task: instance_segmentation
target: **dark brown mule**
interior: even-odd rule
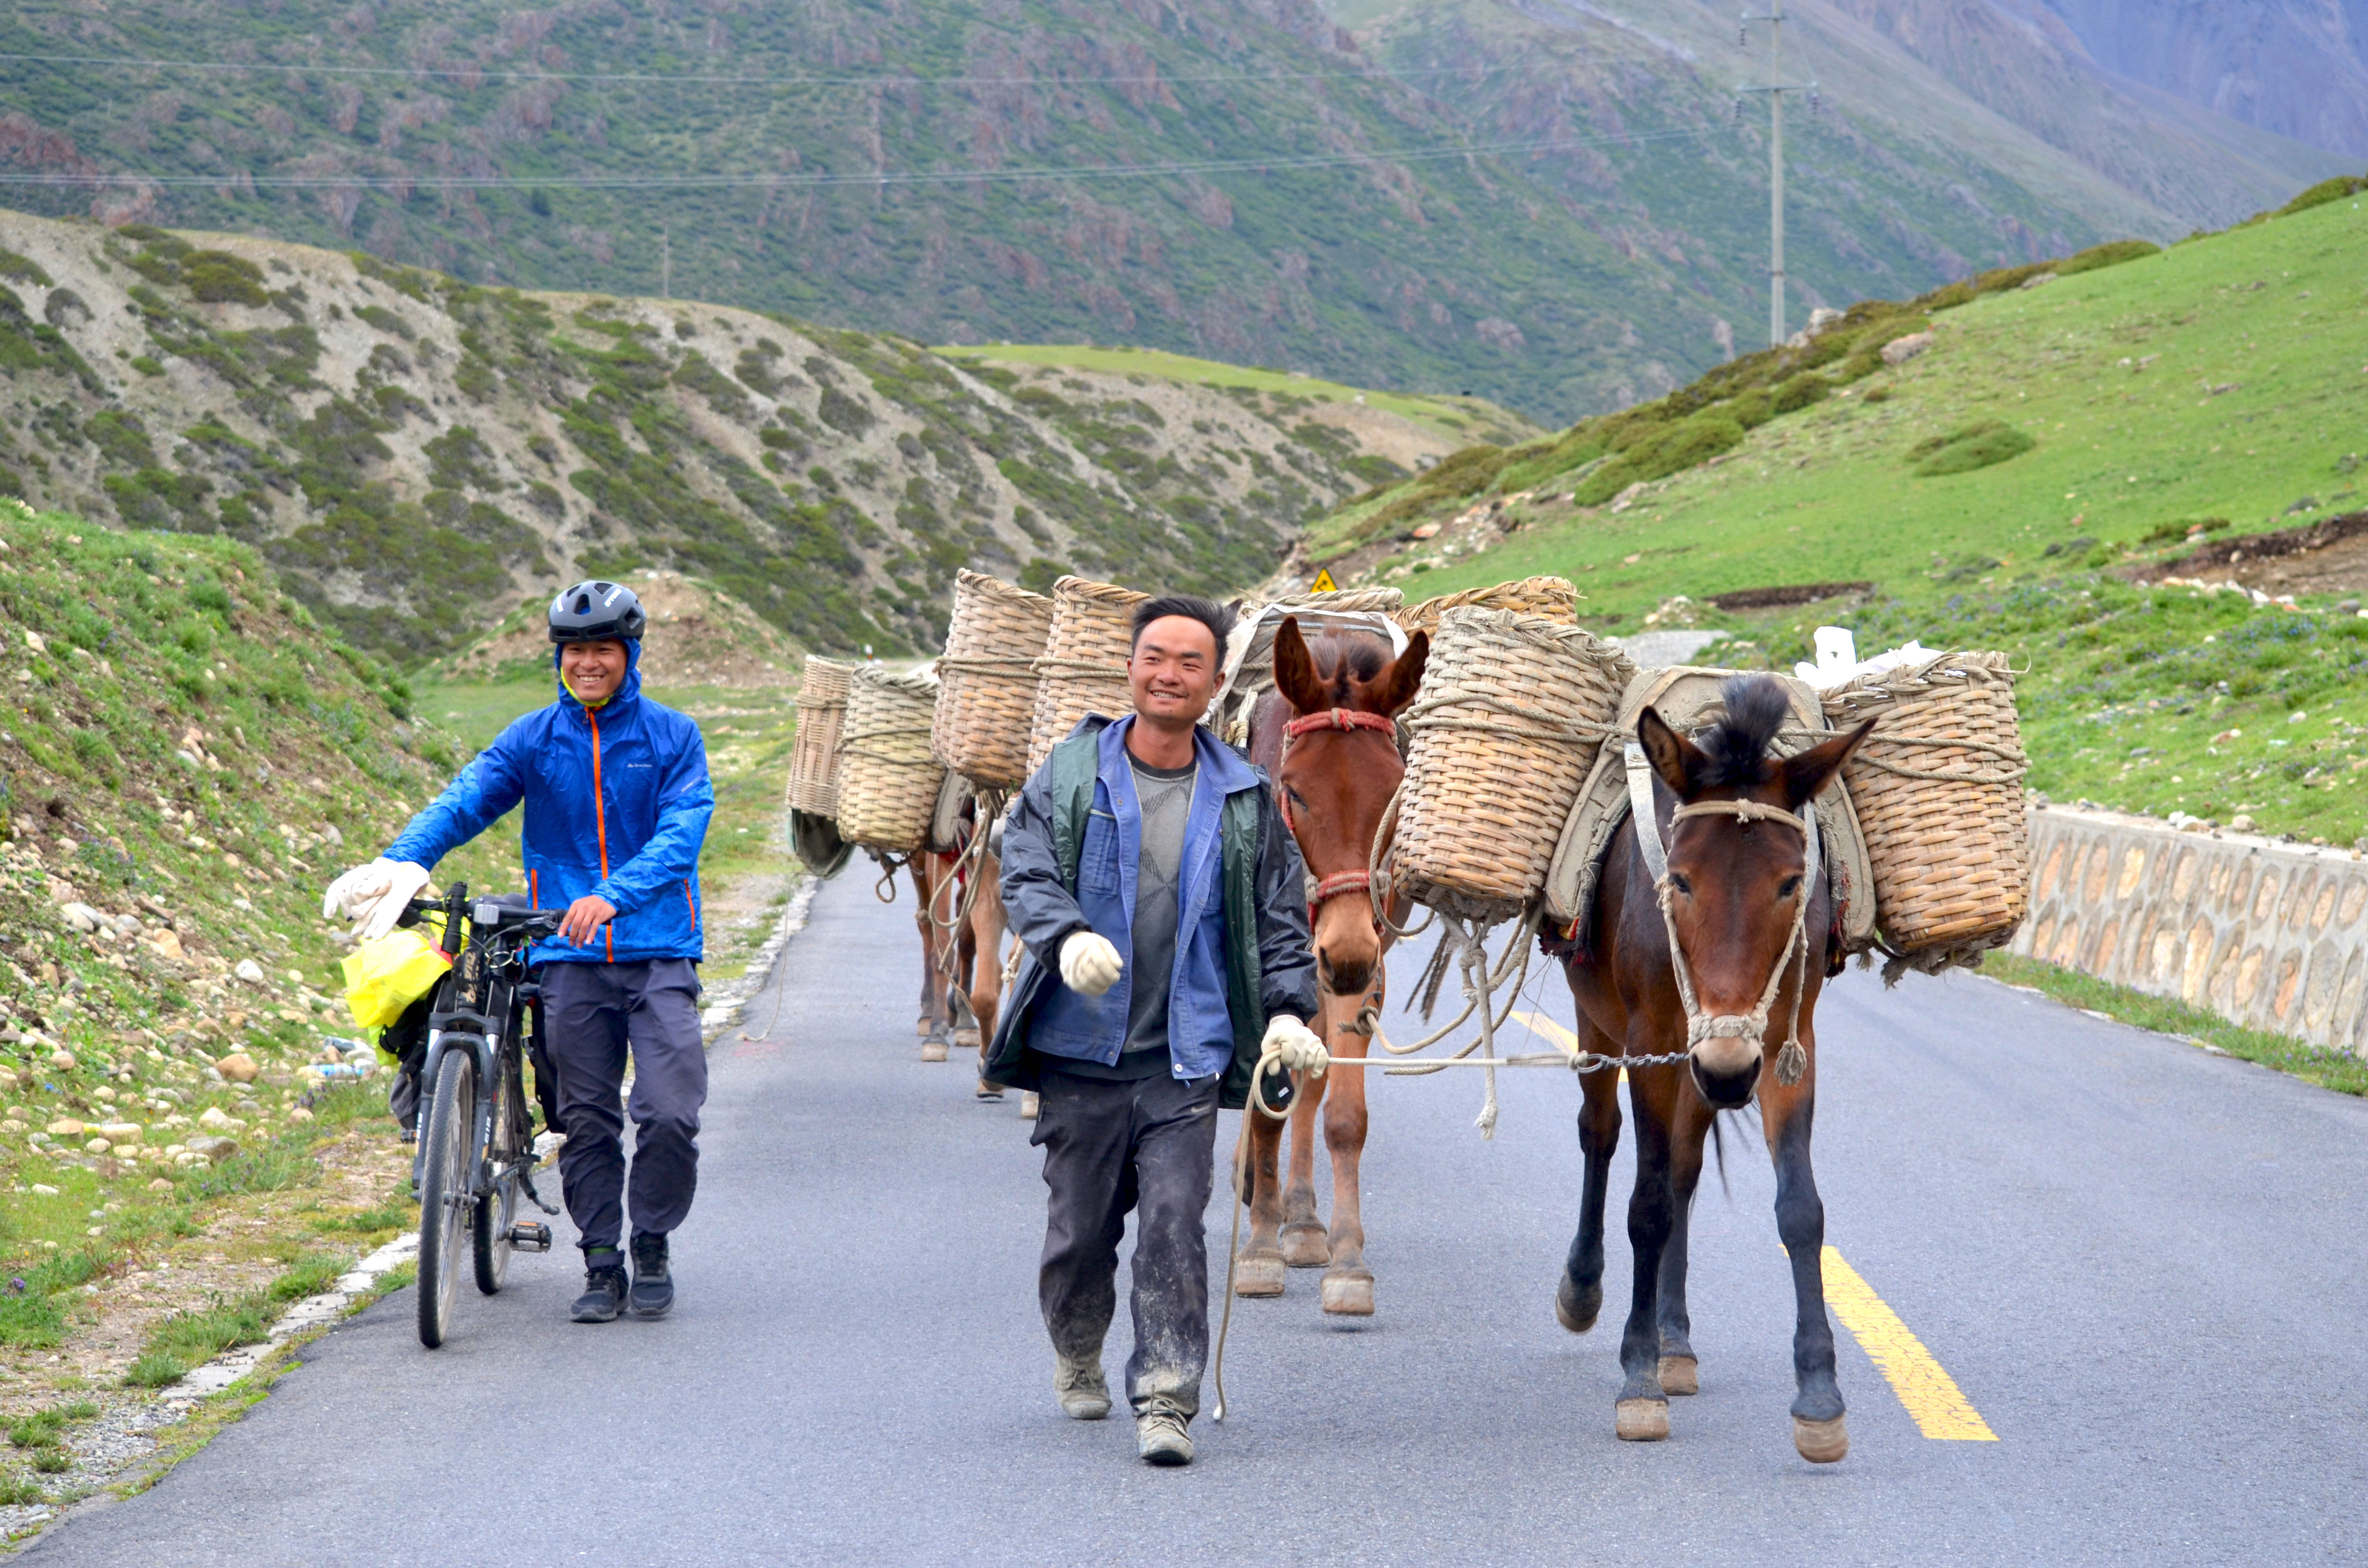
[[[1308,1023],[1336,1055],[1364,1056],[1384,1000],[1387,934],[1372,917],[1368,864],[1377,829],[1405,772],[1392,722],[1417,696],[1428,652],[1428,638],[1417,631],[1402,655],[1379,633],[1332,630],[1305,641],[1294,618],[1284,619],[1273,642],[1276,688],[1253,710],[1249,751],[1275,780],[1281,807],[1315,882],[1310,926],[1321,995],[1320,1017]],[[1372,1278],[1364,1263],[1358,1167],[1367,1131],[1366,1089],[1361,1068],[1338,1068],[1301,1088],[1290,1113],[1292,1134],[1287,1185],[1277,1182],[1282,1123],[1252,1115],[1251,1239],[1236,1267],[1236,1290],[1243,1297],[1281,1295],[1286,1267],[1326,1267],[1320,1292],[1326,1312],[1369,1316],[1373,1311]],[[1313,1179],[1315,1126],[1319,1107],[1333,1170],[1334,1199],[1329,1233],[1317,1216]]]
[[[1615,1407],[1618,1436],[1645,1441],[1668,1436],[1668,1393],[1692,1394],[1699,1384],[1685,1301],[1687,1226],[1713,1116],[1758,1098],[1777,1180],[1776,1216],[1796,1289],[1794,1441],[1804,1459],[1830,1463],[1848,1450],[1822,1279],[1824,1215],[1811,1167],[1815,1002],[1830,963],[1834,910],[1827,877],[1804,875],[1804,837],[1796,812],[1833,778],[1873,722],[1782,760],[1769,752],[1790,710],[1782,687],[1767,676],[1733,677],[1723,687],[1725,714],[1696,746],[1647,708],[1637,725],[1668,857],[1668,919],[1633,818],[1617,834],[1592,908],[1586,950],[1561,949],[1589,1051],[1634,1058],[1688,1052],[1687,1062],[1630,1068],[1630,1102],[1637,1121],[1637,1176],[1627,1219],[1634,1257],[1634,1298],[1620,1347],[1624,1381]],[[1622,1123],[1613,1073],[1586,1074],[1578,1131],[1586,1162],[1581,1220],[1556,1297],[1557,1318],[1573,1333],[1589,1330],[1600,1310],[1606,1181]],[[1690,1046],[1690,1019],[1668,938],[1673,925],[1704,1028]],[[1784,1084],[1778,1059],[1795,1019],[1805,1058],[1796,1082]],[[1763,1039],[1753,1039],[1746,1024],[1765,1004]]]
[[[958,934],[959,891],[955,873],[956,857],[924,849],[912,852],[905,864],[916,894],[916,923],[921,944],[921,982],[916,1032],[923,1040],[923,1061],[946,1061],[954,1017],[947,983]]]

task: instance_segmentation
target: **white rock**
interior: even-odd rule
[[[236,979],[245,983],[260,986],[265,983],[265,973],[259,965],[252,959],[241,959],[234,967],[233,973]]]
[[[77,901],[61,904],[60,913],[74,929],[87,933],[99,929],[106,917],[93,906]]]

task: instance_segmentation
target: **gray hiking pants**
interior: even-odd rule
[[[558,1159],[564,1202],[585,1249],[619,1246],[627,1178],[621,1135],[627,1110],[638,1130],[631,1172],[630,1206],[635,1232],[666,1234],[681,1225],[696,1190],[700,1114],[707,1091],[707,1065],[698,1005],[700,983],[689,960],[675,959],[626,963],[558,961],[541,968],[545,1027],[559,1081],[559,1107],[566,1138]],[[629,1045],[635,1074],[630,1107],[620,1102]]]
[[[1098,1361],[1114,1312],[1117,1256],[1128,1212],[1137,1214],[1131,1303],[1135,1346],[1126,1369],[1126,1392],[1137,1415],[1164,1408],[1189,1418],[1197,1414],[1201,1377],[1209,1351],[1209,1281],[1204,1218],[1212,1189],[1219,1085],[1214,1076],[1185,1084],[1166,1074],[1118,1083],[1078,1077],[1049,1065],[1042,1075],[1040,1113],[1030,1142],[1045,1150],[1043,1176],[1049,1189],[1047,1233],[1040,1272],[1041,1308],[1056,1352],[1072,1359]]]

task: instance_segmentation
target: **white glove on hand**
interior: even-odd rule
[[[1058,954],[1058,966],[1064,983],[1083,996],[1098,996],[1107,992],[1121,974],[1122,963],[1116,948],[1106,938],[1089,931],[1078,931],[1064,939]]]
[[[1274,1054],[1285,1068],[1321,1076],[1329,1065],[1328,1053],[1320,1039],[1300,1019],[1285,1015],[1279,1015],[1270,1019],[1263,1042],[1264,1052]]]
[[[355,920],[354,934],[358,940],[372,940],[392,931],[412,898],[427,886],[431,876],[424,867],[382,858],[339,876],[325,892],[323,905],[324,918],[343,916]]]

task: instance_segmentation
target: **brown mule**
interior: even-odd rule
[[[1638,1121],[1637,1174],[1627,1221],[1634,1256],[1634,1294],[1620,1348],[1624,1381],[1615,1405],[1615,1433],[1625,1440],[1666,1438],[1668,1394],[1694,1392],[1699,1381],[1685,1301],[1687,1227],[1713,1118],[1757,1098],[1778,1182],[1775,1211],[1796,1290],[1794,1443],[1802,1456],[1816,1463],[1841,1460],[1849,1445],[1822,1282],[1823,1211],[1809,1157],[1816,1074],[1814,1013],[1821,981],[1839,971],[1831,892],[1822,869],[1805,863],[1804,807],[1835,778],[1873,722],[1784,759],[1770,751],[1790,711],[1781,687],[1765,676],[1731,678],[1723,688],[1724,715],[1696,745],[1647,708],[1637,727],[1657,821],[1624,824],[1616,836],[1587,924],[1587,945],[1549,944],[1563,960],[1588,1051],[1629,1059],[1681,1054],[1686,1060],[1629,1068],[1631,1107]],[[1580,1221],[1556,1296],[1557,1319],[1573,1333],[1589,1330],[1601,1308],[1606,1185],[1622,1123],[1614,1073],[1584,1074],[1579,1133],[1586,1163]],[[1656,877],[1639,830],[1666,844],[1667,878]]]
[[[1320,1017],[1308,1022],[1335,1055],[1364,1056],[1384,1000],[1387,933],[1373,917],[1368,869],[1377,830],[1405,770],[1395,739],[1395,717],[1415,699],[1428,656],[1428,637],[1417,631],[1402,655],[1379,633],[1334,630],[1304,640],[1295,619],[1285,619],[1273,640],[1276,691],[1260,699],[1252,713],[1250,755],[1275,780],[1279,802],[1315,884],[1310,931],[1321,993]],[[1362,1316],[1373,1312],[1372,1276],[1364,1262],[1359,1170],[1368,1123],[1362,1068],[1337,1067],[1301,1088],[1289,1115],[1292,1136],[1287,1184],[1277,1180],[1282,1123],[1251,1115],[1250,1239],[1236,1269],[1236,1293],[1246,1296],[1280,1295],[1287,1267],[1325,1267],[1320,1293],[1325,1312]],[[1313,1181],[1314,1137],[1319,1107],[1333,1172],[1334,1199],[1328,1232],[1318,1217]]]

